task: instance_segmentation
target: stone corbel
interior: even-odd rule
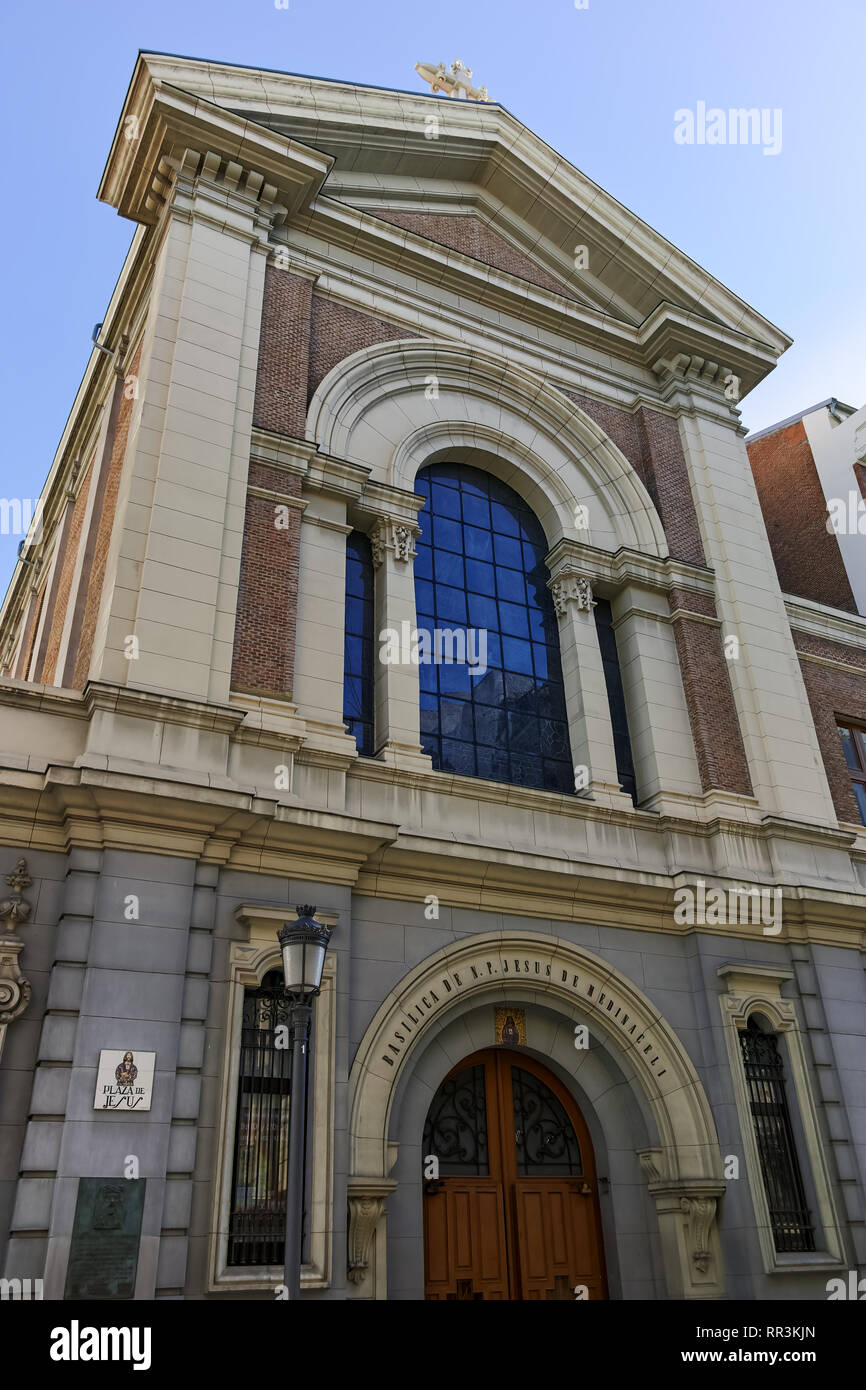
[[[724,1181],[702,1178],[669,1178],[665,1151],[661,1149],[640,1150],[638,1156],[647,1179],[649,1191],[655,1201],[668,1290],[671,1297],[685,1299],[715,1299],[724,1297],[724,1279],[720,1244],[716,1222],[718,1201],[725,1191]]]
[[[392,551],[396,560],[406,564],[417,555],[414,544],[415,537],[420,533],[419,528],[409,522],[379,517],[369,533],[372,552],[373,564],[377,568],[382,565],[387,550]]]
[[[0,902],[0,1026],[2,1030],[0,1037],[0,1051],[5,1037],[6,1027],[27,1010],[32,988],[19,969],[19,958],[25,943],[17,934],[17,927],[27,921],[31,912],[31,905],[22,898],[22,890],[30,886],[33,881],[27,872],[26,859],[20,858],[13,872],[5,876],[5,882],[13,891],[13,895]]]
[[[561,571],[548,582],[557,616],[564,616],[570,604],[574,604],[579,611],[591,612],[595,605],[591,581],[587,576],[570,570]]]
[[[385,1210],[388,1195],[396,1189],[396,1180],[381,1178],[356,1178],[349,1181],[348,1190],[349,1223],[348,1238],[348,1277],[350,1282],[357,1285],[363,1282],[368,1273],[371,1247],[376,1227]]]

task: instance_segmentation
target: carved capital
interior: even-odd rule
[[[406,522],[380,516],[375,523],[370,533],[370,540],[374,567],[379,568],[384,561],[386,551],[390,550],[398,562],[407,563],[415,556],[414,538],[420,533],[418,527]]]
[[[20,970],[18,960],[25,944],[16,934],[17,926],[27,921],[31,912],[31,904],[25,901],[21,895],[23,890],[31,886],[32,880],[27,870],[26,860],[22,857],[18,860],[14,870],[5,876],[5,882],[14,891],[12,896],[0,901],[0,1025],[6,1025],[25,1012],[30,1001],[31,986]]]
[[[586,576],[569,571],[560,573],[551,580],[549,586],[552,593],[555,610],[558,616],[564,616],[572,603],[580,611],[591,612],[595,605],[590,578]]]
[[[376,1226],[385,1210],[388,1195],[396,1188],[396,1182],[392,1180],[371,1178],[350,1180],[348,1195],[349,1219],[348,1242],[348,1278],[354,1285],[363,1282],[368,1270],[371,1245]]]

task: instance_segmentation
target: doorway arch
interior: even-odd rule
[[[398,1156],[400,1094],[432,1042],[462,1010],[491,1003],[542,1003],[560,1017],[567,1036],[575,1023],[588,1023],[595,1055],[613,1058],[623,1075],[622,1085],[645,1120],[645,1135],[633,1145],[632,1156],[655,1210],[667,1297],[693,1299],[724,1298],[724,1273],[716,1223],[717,1203],[725,1188],[715,1124],[704,1088],[682,1042],[654,1005],[623,973],[589,950],[563,938],[521,930],[484,933],[455,941],[422,961],[389,994],[370,1023],[357,1050],[350,1075],[349,1138],[349,1278],[368,1297],[387,1298],[384,1249],[387,1200],[398,1184],[391,1174]],[[451,1054],[451,1065],[480,1046]],[[434,1081],[436,1086],[451,1067],[443,1067]],[[417,1119],[419,1137],[427,1103]],[[580,1056],[568,1043],[571,1059]],[[368,1281],[369,1260],[376,1265]]]
[[[570,1301],[576,1298],[599,1300],[607,1295],[595,1159],[590,1131],[571,1093],[547,1067],[532,1057],[509,1046],[480,1050],[461,1061],[440,1084],[428,1111],[422,1142],[426,1178],[424,1190],[425,1297],[432,1301]]]

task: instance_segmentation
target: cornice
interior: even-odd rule
[[[270,209],[279,204],[289,216],[306,206],[319,190],[333,162],[331,157],[278,134],[265,126],[245,120],[208,100],[204,94],[193,95],[155,76],[145,55],[139,55],[97,195],[131,220],[153,225],[158,219],[173,176],[184,163],[192,175],[192,150],[221,164],[222,184],[254,202],[265,202]],[[194,170],[212,177],[218,172],[215,167],[206,165]]]
[[[658,303],[645,321],[634,323],[485,264],[406,229],[322,195],[316,199],[307,218],[295,219],[289,234],[289,246],[319,272],[318,293],[326,292],[342,279],[358,284],[356,269],[344,267],[328,251],[335,246],[402,273],[415,283],[415,296],[422,299],[424,283],[434,292],[446,289],[462,299],[483,299],[485,306],[510,315],[517,322],[530,323],[606,353],[643,370],[651,383],[659,363],[683,357],[702,364],[702,386],[716,385],[715,395],[726,411],[731,404],[724,399],[724,379],[730,371],[739,377],[742,397],[775,365],[777,354],[765,344],[736,329],[667,302]],[[371,274],[368,280],[378,295],[395,292]],[[713,356],[726,364],[714,363],[719,380],[708,381],[706,364]],[[314,243],[304,246],[304,233]]]
[[[138,60],[150,69],[154,81],[177,87],[301,140],[316,140],[334,154],[336,176],[345,195],[349,172],[371,170],[386,188],[395,177],[403,188],[434,180],[478,183],[539,235],[546,235],[554,246],[590,240],[625,269],[645,298],[676,300],[678,292],[711,317],[773,347],[777,355],[790,344],[787,336],[567,161],[503,107],[302,77],[290,74],[148,53]],[[433,110],[440,116],[443,138],[434,142],[425,138],[425,119]]]
[[[630,584],[667,593],[672,589],[681,587],[712,596],[715,592],[715,577],[711,569],[668,557],[660,559],[638,551],[622,548],[613,553],[564,537],[555,544],[544,559],[553,579],[566,570],[578,572],[587,577],[604,592],[614,592]]]
[[[866,617],[847,613],[795,596],[783,595],[791,629],[861,650],[866,650]],[[810,653],[797,651],[801,658],[808,657]]]

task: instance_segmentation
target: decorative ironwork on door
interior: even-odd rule
[[[436,1300],[573,1300],[577,1286],[584,1285],[589,1299],[606,1298],[603,1255],[592,1145],[584,1121],[565,1088],[535,1060],[500,1046],[474,1055],[444,1079],[432,1101],[423,1133],[422,1156],[438,1158],[438,1178],[424,1183],[424,1204],[426,1297]],[[520,1066],[511,1064],[519,1054]]]
[[[511,1066],[517,1171],[520,1176],[582,1176],[580,1150],[575,1132],[563,1105],[539,1077],[519,1067]]]
[[[476,1175],[485,1177],[489,1172],[487,1121],[484,1066],[468,1068],[442,1083],[429,1110],[423,1137],[423,1154],[438,1156],[440,1176]]]

